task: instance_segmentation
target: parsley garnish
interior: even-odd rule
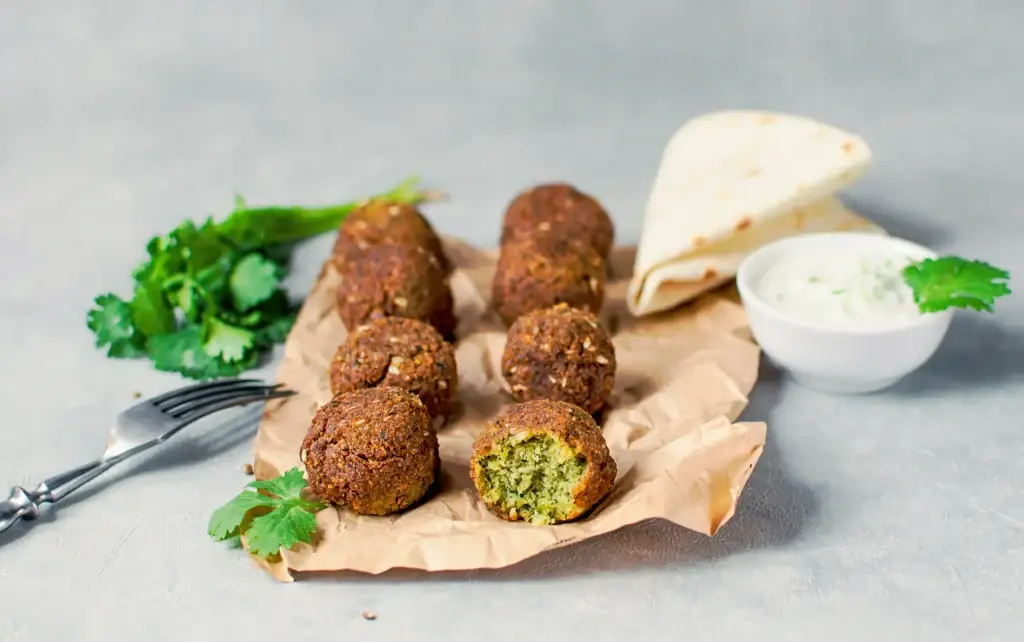
[[[326,507],[325,503],[310,501],[301,496],[307,485],[301,470],[296,467],[271,480],[250,482],[241,493],[214,512],[209,520],[208,533],[215,541],[236,540],[244,534],[250,552],[254,555],[265,558],[278,554],[281,549],[290,549],[298,542],[310,543],[316,531],[315,513]]]
[[[291,247],[298,241],[334,230],[358,202],[320,208],[292,207],[250,207],[237,195],[234,210],[219,224],[210,218],[200,224],[187,219],[167,235],[151,239],[145,248],[149,258],[133,271],[134,293],[129,300],[110,293],[97,296],[86,323],[95,336],[95,343],[111,358],[149,357],[156,369],[177,372],[193,380],[232,376],[258,365],[261,357],[274,345],[285,339],[297,313],[280,284],[288,271]],[[417,204],[435,196],[420,189],[417,178],[410,178],[377,198]]]
[[[980,311],[992,312],[995,299],[1012,293],[1007,284],[1009,273],[984,262],[952,256],[947,256],[934,259],[927,259],[907,266],[902,272],[904,280],[912,289],[915,302],[922,313],[938,312],[955,307]]]

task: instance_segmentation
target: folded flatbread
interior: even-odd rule
[[[740,262],[752,251],[765,244],[784,237],[804,233],[834,231],[859,231],[883,233],[879,227],[849,211],[837,197],[837,192],[862,176],[872,157],[866,142],[856,135],[802,116],[756,111],[724,111],[699,117],[683,125],[668,142],[645,211],[643,228],[627,299],[631,313],[638,316],[673,308],[735,277]]]

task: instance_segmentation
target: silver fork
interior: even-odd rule
[[[95,461],[46,479],[31,490],[15,486],[6,501],[0,503],[0,532],[5,531],[20,520],[31,521],[39,516],[41,504],[58,502],[119,463],[165,441],[193,422],[221,410],[250,403],[291,396],[294,392],[254,379],[233,379],[208,382],[181,388],[136,404],[119,414],[102,456]]]

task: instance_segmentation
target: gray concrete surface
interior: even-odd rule
[[[1024,109],[1024,4],[1010,0],[864,0],[857,2],[478,1],[276,2],[4,1],[0,11],[0,483],[27,483],[96,455],[112,418],[139,391],[150,395],[181,383],[142,364],[108,361],[93,349],[82,318],[96,292],[124,289],[146,239],[186,217],[225,212],[236,189],[255,202],[319,202],[363,194],[415,171],[455,196],[433,215],[441,230],[493,244],[501,208],[515,190],[533,181],[562,177],[594,191],[611,207],[625,242],[638,237],[640,213],[664,141],[683,120],[708,110],[750,106],[802,112],[854,129],[870,141],[877,160],[851,197],[894,232],[945,251],[984,258],[1024,275],[1020,180]],[[734,520],[713,540],[659,524],[641,525],[501,572],[330,578],[278,586],[235,552],[208,541],[204,527],[211,510],[241,487],[252,428],[196,430],[26,529],[0,539],[0,641],[187,640],[513,640],[526,635],[603,640],[1020,640],[1024,635],[1024,298],[1002,301],[995,316],[959,317],[935,361],[894,390],[865,398],[830,397],[802,390],[767,369],[745,416],[769,422],[769,444]],[[293,283],[297,294],[309,286],[330,242],[321,238],[301,253]]]

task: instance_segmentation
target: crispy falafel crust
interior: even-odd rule
[[[367,202],[350,213],[341,223],[333,250],[332,259],[342,270],[346,264],[364,260],[366,250],[375,245],[388,244],[422,247],[436,257],[444,273],[450,273],[452,265],[444,250],[439,236],[417,207],[411,204],[375,199]]]
[[[611,455],[601,429],[590,415],[575,405],[559,401],[537,400],[517,404],[509,407],[503,413],[487,424],[474,443],[470,464],[471,477],[481,497],[485,495],[482,459],[488,455],[496,445],[512,435],[548,434],[569,447],[585,460],[587,464],[584,474],[573,490],[574,509],[562,521],[570,521],[583,515],[604,498],[612,489],[617,473],[617,466]],[[488,508],[497,516],[508,521],[520,521],[522,516],[513,517],[495,505],[488,503]]]
[[[509,204],[504,217],[501,240],[501,245],[518,240],[546,236],[562,240],[581,239],[606,260],[614,242],[614,225],[606,210],[595,198],[564,182],[556,182],[538,185],[517,194]]]
[[[453,296],[439,262],[435,256],[420,247],[389,244],[367,247],[362,260],[338,268],[341,279],[336,292],[336,308],[347,329],[351,330],[373,319],[390,316],[419,319],[431,323],[446,339],[453,336],[456,323]]]
[[[348,506],[358,514],[385,515],[403,510],[423,498],[434,482],[439,464],[438,442],[425,406],[415,395],[394,387],[378,387],[338,395],[318,410],[303,442],[300,456],[306,469],[310,490],[323,500],[335,504]]]
[[[502,358],[502,373],[517,400],[522,401],[548,399],[572,403],[593,414],[604,406],[614,385],[616,366],[615,349],[610,337],[592,313],[561,304],[548,308],[534,311],[520,317],[509,330]]]
[[[426,322],[398,317],[383,317],[356,328],[338,348],[330,365],[330,380],[332,393],[336,395],[361,389],[385,386],[397,387],[417,395],[423,402],[432,417],[446,416],[450,413],[452,397],[457,393],[457,367],[454,347],[443,339],[440,333]]]
[[[502,246],[492,284],[492,306],[508,327],[519,317],[534,310],[550,307],[558,303],[566,303],[574,307],[599,312],[604,301],[606,280],[605,262],[593,249],[580,242],[537,238],[521,240]]]

